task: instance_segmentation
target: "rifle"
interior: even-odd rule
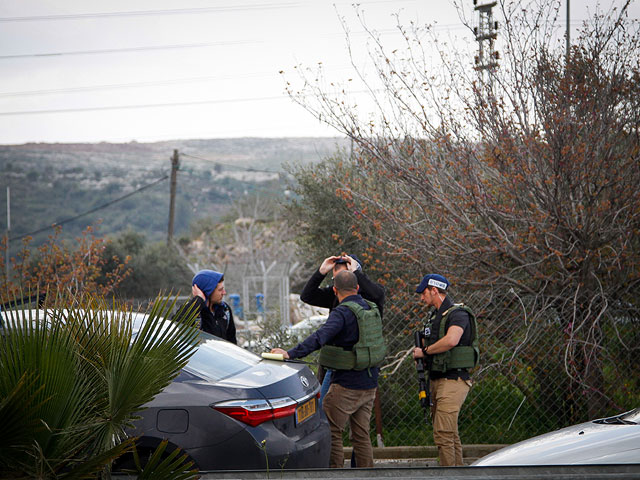
[[[430,396],[429,381],[428,375],[425,378],[425,358],[416,359],[416,366],[418,375],[419,389],[419,398],[421,406],[425,412],[425,421],[428,425],[430,416],[430,408],[432,404]],[[417,331],[414,334],[415,347],[422,348],[422,336],[421,332]]]

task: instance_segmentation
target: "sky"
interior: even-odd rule
[[[285,93],[285,80],[295,79],[295,65],[315,67],[320,61],[327,76],[340,82],[353,76],[341,19],[350,31],[356,59],[366,59],[366,37],[350,0],[82,0],[0,0],[0,144],[20,144],[30,142],[145,142],[176,139],[254,137],[323,137],[340,135],[291,100]],[[471,33],[462,24],[453,0],[360,0],[359,5],[367,26],[380,32],[382,40],[389,45],[400,41],[395,28],[397,20],[435,25],[438,35],[466,48],[476,48]],[[577,28],[597,2],[593,0],[572,0],[571,4],[571,28]],[[473,15],[473,0],[458,0],[467,13]],[[639,18],[638,0],[631,7],[631,17]],[[623,0],[600,2],[606,7],[621,4]]]

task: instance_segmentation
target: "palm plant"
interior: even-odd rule
[[[3,434],[0,438],[0,478],[87,478],[108,477],[112,461],[135,447],[133,438],[128,438],[124,431],[135,418],[135,414],[176,376],[197,346],[197,331],[192,322],[178,324],[164,319],[176,300],[158,299],[147,313],[148,317],[137,335],[133,334],[133,312],[119,305],[87,294],[80,297],[60,294],[48,297],[43,306],[33,310],[23,306],[3,313],[4,332],[0,340],[0,423],[3,427]],[[171,471],[184,473],[190,466],[178,457]]]

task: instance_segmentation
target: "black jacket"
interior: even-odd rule
[[[185,319],[191,308],[195,308],[199,310],[199,328],[206,332],[231,342],[237,345],[236,330],[232,310],[226,302],[222,302],[214,306],[213,312],[208,308],[205,301],[200,296],[196,296],[181,306],[177,312],[172,318],[175,321],[180,321]],[[196,306],[193,306],[195,302]]]
[[[321,288],[320,286],[326,276],[316,270],[306,284],[300,296],[301,301],[310,305],[325,308],[334,309],[338,304],[338,300],[331,286]],[[365,299],[373,302],[377,305],[382,318],[385,296],[385,291],[383,286],[370,280],[362,271],[362,269],[359,269],[354,272],[357,277],[359,288],[358,294]]]

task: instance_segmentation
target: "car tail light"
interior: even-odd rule
[[[294,415],[297,404],[298,403],[289,397],[282,397],[280,398],[265,400],[256,399],[225,401],[211,406],[216,410],[230,416],[235,419],[251,426],[256,426],[267,421]]]

